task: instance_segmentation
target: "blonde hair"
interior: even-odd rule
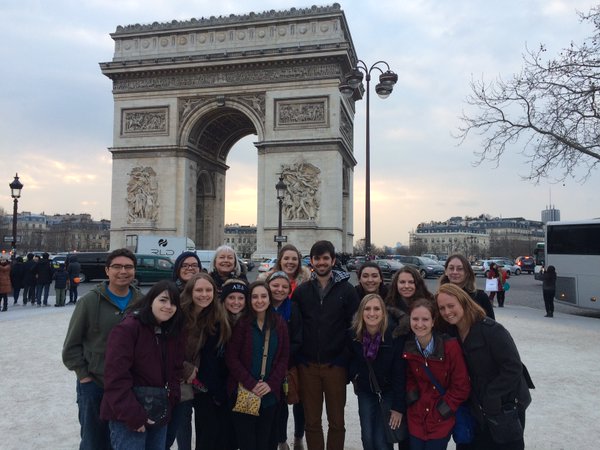
[[[364,312],[366,305],[370,300],[377,299],[383,314],[383,319],[380,324],[378,332],[382,335],[382,341],[384,340],[384,336],[388,326],[388,317],[385,303],[381,296],[377,294],[372,293],[366,295],[361,301],[354,317],[351,329],[355,332],[356,340],[362,341],[364,331],[366,328],[363,317]]]

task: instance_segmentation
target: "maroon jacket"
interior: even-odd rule
[[[412,333],[406,340],[403,356],[408,361],[407,386],[407,411],[409,434],[423,440],[440,439],[449,436],[455,423],[454,414],[460,405],[468,399],[471,387],[469,376],[460,345],[456,339],[434,332],[434,349],[431,355],[426,359],[418,350]],[[423,366],[426,362],[436,380],[446,391],[443,397],[433,385]]]
[[[247,389],[251,391],[258,382],[251,374],[253,352],[259,352],[262,356],[262,348],[252,348],[252,328],[253,318],[246,316],[239,320],[234,328],[232,336],[227,346],[225,358],[229,373],[227,384],[228,395],[232,396],[236,390],[239,381]],[[287,372],[289,355],[289,337],[286,323],[278,314],[274,313],[277,323],[275,330],[271,330],[271,335],[276,332],[278,345],[276,349],[269,375],[265,380],[278,400],[280,400],[281,386]],[[271,347],[268,352],[271,353]]]
[[[166,345],[166,371],[169,388],[169,398],[171,408],[179,402],[183,366],[185,341],[183,332],[174,337],[156,334],[153,326],[145,325],[134,315],[127,315],[124,320],[112,329],[107,342],[104,378],[104,393],[101,405],[101,419],[106,420],[114,420],[124,422],[130,430],[136,430],[146,423],[147,417],[145,411],[134,395],[132,388],[136,386],[149,386],[160,387],[165,385],[161,345]]]

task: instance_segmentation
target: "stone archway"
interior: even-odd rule
[[[128,236],[143,234],[184,235],[194,240],[199,248],[214,248],[223,242],[225,182],[228,152],[238,140],[251,134],[257,135],[258,173],[257,256],[272,255],[277,250],[273,237],[277,232],[277,201],[274,187],[281,174],[290,186],[284,204],[284,234],[305,253],[317,239],[330,239],[339,251],[352,251],[352,179],[355,162],[352,146],[354,99],[346,100],[338,91],[339,80],[355,63],[356,57],[344,14],[339,5],[318,7],[147,25],[120,26],[111,35],[116,44],[113,61],[100,64],[103,73],[112,80],[115,107],[113,161],[111,248],[124,247]]]

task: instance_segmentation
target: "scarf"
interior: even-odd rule
[[[364,333],[362,340],[363,351],[363,355],[367,360],[372,361],[376,359],[378,351],[382,338],[381,333],[377,332],[375,336],[372,336],[368,333]]]

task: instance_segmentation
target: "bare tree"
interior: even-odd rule
[[[480,164],[486,160],[495,161],[497,165],[508,146],[520,141],[524,143],[523,152],[530,166],[530,172],[524,179],[537,181],[551,175],[562,181],[569,177],[576,177],[576,169],[583,168],[581,181],[585,181],[600,162],[600,117],[597,97],[600,91],[600,6],[591,9],[588,14],[578,13],[582,22],[592,22],[595,32],[580,44],[572,43],[555,58],[544,61],[545,48],[542,44],[536,51],[528,48],[523,56],[524,68],[507,81],[499,78],[492,82],[471,79],[470,86],[472,92],[465,101],[478,111],[471,115],[463,112],[458,137],[462,144],[470,132],[483,136],[483,148],[475,154],[480,158],[475,164]]]

